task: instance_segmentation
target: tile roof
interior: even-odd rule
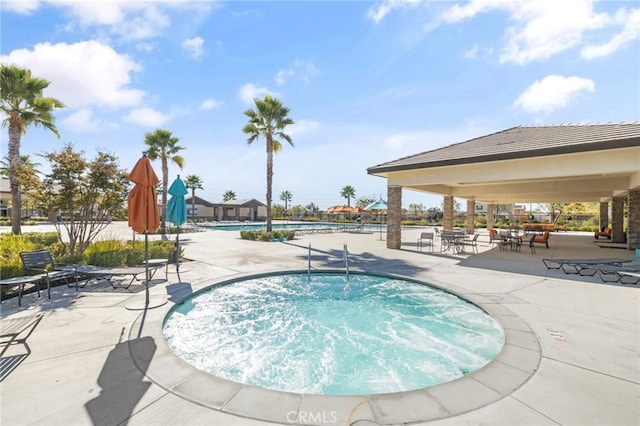
[[[196,196],[195,199],[196,204],[203,205],[207,207],[246,207],[267,206],[259,201],[255,199],[236,199],[215,203],[210,202],[200,197]],[[189,197],[185,200],[188,205],[191,205],[191,197]]]
[[[593,151],[640,146],[640,122],[630,123],[582,125],[542,126],[540,127],[515,127],[477,138],[395,160],[368,168],[368,173],[373,174],[405,170],[501,160]]]

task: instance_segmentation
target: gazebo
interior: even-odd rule
[[[612,242],[623,243],[624,206],[627,202],[628,224],[626,244],[629,249],[640,248],[640,123],[631,123],[526,127],[517,127],[392,161],[368,168],[368,174],[387,179],[388,207],[387,247],[399,249],[401,245],[401,221],[402,189],[442,195],[444,199],[444,229],[451,229],[453,225],[453,198],[467,199],[467,218],[473,218],[476,202],[488,204],[487,227],[493,226],[493,205],[504,203],[599,202],[601,226],[612,225]],[[468,220],[470,229],[473,233],[473,220]],[[609,203],[611,203],[611,220],[609,220]]]

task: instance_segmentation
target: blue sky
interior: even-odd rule
[[[117,155],[124,170],[132,168],[144,149],[144,134],[165,128],[181,140],[184,169],[170,164],[170,179],[195,173],[203,179],[204,189],[196,194],[212,202],[220,202],[225,191],[232,190],[240,197],[265,201],[266,154],[263,139],[248,145],[242,129],[246,122],[245,110],[254,106],[252,99],[270,93],[288,106],[295,125],[287,129],[296,147],[285,146],[274,160],[274,203],[285,189],[293,194],[292,205],[314,203],[322,209],[346,202],[339,195],[345,184],[356,188],[356,197],[386,197],[386,180],[366,174],[368,167],[516,126],[525,126],[636,121],[640,119],[640,7],[637,1],[540,0],[402,1],[194,1],[1,1],[1,62],[19,64],[51,82],[44,95],[60,98],[68,107],[55,113],[61,139],[40,128],[30,128],[22,140],[21,153],[33,155],[71,143],[92,159],[99,148]],[[403,207],[413,203],[439,207],[442,197],[404,190]],[[7,128],[2,131],[2,156],[6,155]],[[155,171],[160,175],[160,162],[154,162]]]

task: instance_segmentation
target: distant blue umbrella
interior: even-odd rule
[[[176,241],[174,249],[174,256],[173,260],[175,263],[179,281],[181,281],[179,274],[179,255],[180,251],[179,242],[179,227],[187,221],[187,205],[184,197],[188,194],[188,190],[179,176],[172,183],[167,192],[171,195],[171,199],[168,201],[167,206],[166,220],[173,223],[177,227],[176,236]]]
[[[366,210],[377,211],[380,213],[380,211],[385,211],[388,209],[387,202],[381,199],[379,199],[379,200],[372,203],[365,207]],[[380,217],[380,240],[382,240],[382,221]]]
[[[365,207],[366,210],[387,210],[388,206],[387,207],[387,202],[381,199],[379,200],[374,202]]]

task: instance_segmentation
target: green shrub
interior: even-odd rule
[[[94,242],[88,246],[84,253],[87,263],[91,265],[102,266],[121,266],[126,264],[127,258],[127,245],[118,240],[103,240]]]
[[[23,270],[22,263],[19,256],[19,252],[34,250],[38,248],[33,242],[26,239],[24,235],[16,235],[9,233],[5,233],[0,236],[0,276],[2,279],[15,277],[23,275]],[[10,290],[9,286],[2,286],[1,292],[3,296]]]
[[[258,231],[250,230],[244,230],[240,232],[241,239],[246,240],[250,240],[254,241],[257,240],[258,235]]]
[[[23,234],[25,238],[29,241],[33,242],[39,248],[44,248],[49,246],[57,242],[58,242],[58,234],[55,232],[48,232],[44,233],[38,232],[31,232]]]
[[[295,235],[295,231],[289,230],[277,230],[270,232],[263,230],[246,230],[240,232],[241,239],[245,240],[258,241],[279,241],[290,240],[294,239]]]
[[[71,252],[67,244],[56,241],[52,244],[48,246],[48,248],[54,258],[59,258],[64,257]]]
[[[89,245],[85,252],[85,257],[88,264],[99,266],[121,266],[125,265],[130,266],[141,265],[145,257],[145,245],[143,241],[137,241],[134,248],[131,241],[125,242],[113,239],[107,240],[97,241]],[[160,259],[170,259],[173,249],[173,241],[153,241],[148,243],[148,254],[149,258]]]

